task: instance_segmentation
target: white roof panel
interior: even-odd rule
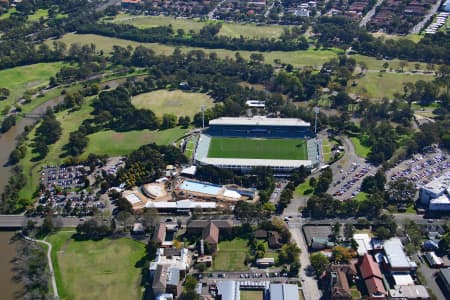
[[[296,118],[268,118],[264,116],[255,116],[251,118],[239,117],[223,117],[209,121],[209,125],[238,125],[249,126],[253,125],[272,126],[310,126],[310,123]]]

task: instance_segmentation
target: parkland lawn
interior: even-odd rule
[[[297,160],[307,160],[307,156],[306,141],[299,139],[260,139],[238,138],[223,138],[213,137],[209,148],[208,157],[215,158],[237,158],[260,159],[274,159]]]
[[[6,100],[0,101],[0,115],[7,106],[12,105],[24,95],[25,91],[35,89],[47,85],[51,76],[55,76],[56,74],[63,65],[60,61],[55,63],[42,63],[25,66],[16,67],[3,70],[0,70],[0,87],[9,89],[10,93],[9,97]]]
[[[110,300],[135,299],[141,299],[142,295],[141,278],[141,268],[140,261],[146,256],[145,244],[127,238],[113,239],[105,239],[98,241],[76,241],[70,238],[74,232],[58,232],[46,238],[52,245],[52,261],[54,265],[58,290],[61,299],[106,299]]]
[[[196,113],[200,112],[200,106],[204,105],[208,108],[213,106],[213,99],[207,95],[202,93],[192,93],[179,90],[170,91],[166,90],[159,90],[141,94],[133,97],[131,101],[134,106],[138,108],[143,108],[152,110],[157,116],[161,117],[165,113],[169,113],[178,116],[188,116],[192,119]]]
[[[230,241],[223,241],[219,243],[219,249],[213,261],[213,271],[244,271],[249,269],[245,264],[245,257],[249,250],[248,241],[240,238],[236,238]]]
[[[198,32],[208,23],[193,19],[176,18],[165,16],[134,16],[127,14],[120,14],[109,22],[120,24],[127,24],[135,26],[139,28],[147,28],[172,25],[172,28],[176,31],[179,29],[183,29],[186,35],[191,30]],[[289,28],[289,26],[273,25],[266,25],[260,26],[252,24],[223,23],[218,35],[233,37],[238,37],[242,36],[252,38],[279,38],[285,28]]]
[[[432,81],[435,77],[430,75],[403,73],[382,73],[374,71],[366,73],[361,79],[355,79],[356,86],[351,86],[354,80],[349,80],[348,92],[371,98],[381,99],[385,97],[392,99],[395,93],[403,94],[403,87],[405,83],[410,82],[414,83],[419,80],[428,81]]]
[[[364,158],[366,158],[370,151],[370,148],[362,144],[360,139],[357,137],[350,137],[350,139],[355,149],[356,154],[361,157]]]
[[[194,47],[183,47],[178,47],[184,52],[195,50],[201,50],[208,54],[211,53],[216,53],[219,58],[234,58],[236,53],[239,52],[243,58],[248,59],[252,53],[259,53],[263,55],[266,63],[271,64],[277,59],[284,63],[299,67],[300,66],[310,66],[318,68],[324,63],[333,58],[337,58],[342,51],[337,49],[327,50],[316,50],[312,49],[286,52],[279,51],[268,52],[236,51],[221,49],[210,49]],[[96,45],[96,49],[104,51],[106,53],[110,53],[114,45],[125,47],[129,45],[134,48],[140,45],[152,49],[157,54],[169,55],[173,53],[175,46],[166,45],[155,43],[143,43],[122,39],[108,37],[92,34],[75,34],[71,33],[65,35],[59,40],[66,43],[68,46],[75,43],[82,44],[92,43]],[[51,46],[51,42],[46,43]]]

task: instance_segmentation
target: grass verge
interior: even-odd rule
[[[362,145],[361,140],[357,137],[350,137],[350,139],[353,144],[355,148],[355,151],[357,155],[363,158],[366,158],[370,151],[370,147],[369,147]]]

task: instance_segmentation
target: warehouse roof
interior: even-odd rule
[[[409,260],[403,250],[403,246],[400,239],[398,238],[392,238],[389,240],[385,241],[384,246],[384,250],[386,254],[388,261],[392,268],[409,268],[410,264]]]
[[[268,118],[264,116],[255,116],[251,118],[245,117],[223,117],[209,121],[209,125],[232,125],[253,126],[257,125],[266,126],[310,126],[310,123],[296,118]]]

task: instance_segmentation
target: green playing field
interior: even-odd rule
[[[221,138],[213,137],[209,148],[208,157],[213,158],[238,158],[261,159],[275,159],[298,160],[308,160],[307,156],[306,141],[299,139],[261,139],[239,138]]]

